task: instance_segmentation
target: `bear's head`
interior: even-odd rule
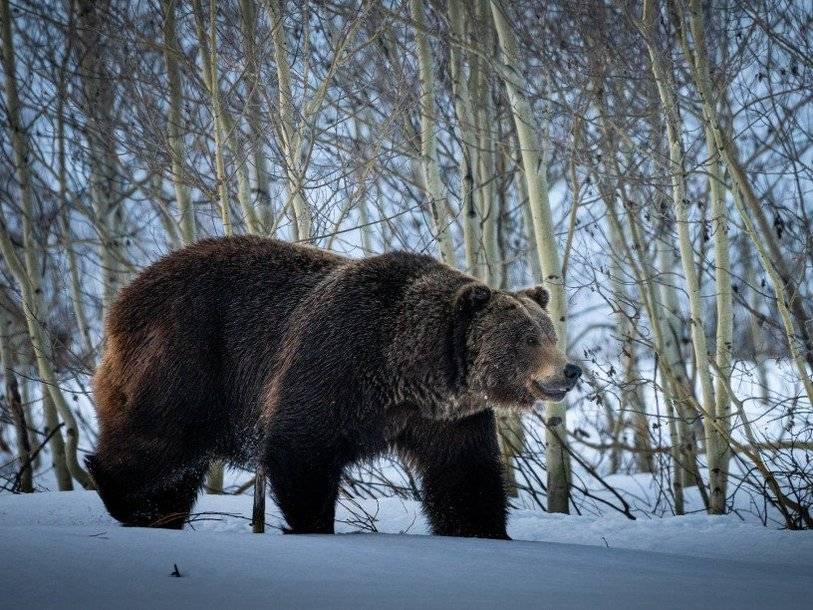
[[[553,324],[547,312],[548,293],[542,286],[515,292],[492,290],[483,284],[471,283],[458,290],[455,296],[454,331],[454,347],[458,379],[469,392],[486,397],[488,401],[498,406],[530,408],[536,400],[560,402],[575,385],[581,374],[581,369],[567,360],[557,339]]]

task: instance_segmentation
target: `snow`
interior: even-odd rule
[[[527,510],[513,511],[509,528],[513,541],[472,540],[423,536],[427,528],[416,504],[392,498],[355,504],[344,499],[337,516],[337,536],[281,536],[272,526],[265,536],[249,533],[250,496],[202,496],[192,527],[180,532],[120,527],[107,515],[93,491],[0,496],[0,597],[5,608],[183,607],[356,607],[490,607],[759,608],[807,608],[813,589],[813,532],[780,531],[741,521],[734,516],[712,517],[702,515],[631,521],[619,516],[587,517],[553,515]],[[374,516],[376,533],[355,534],[360,508]],[[267,518],[271,525],[281,522],[272,503]],[[176,565],[182,577],[170,576]]]

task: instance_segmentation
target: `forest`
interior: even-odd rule
[[[558,338],[585,373],[564,403],[540,403],[528,414],[497,410],[499,441],[508,488],[515,539],[548,540],[527,523],[561,513],[598,523],[684,522],[690,530],[709,514],[785,535],[789,556],[798,542],[803,564],[813,558],[810,533],[813,517],[813,6],[794,0],[303,0],[0,0],[2,67],[0,159],[0,524],[23,506],[65,508],[64,491],[95,489],[82,458],[93,451],[98,432],[90,381],[104,348],[103,320],[118,290],[159,257],[206,237],[252,234],[312,245],[358,259],[399,249],[428,254],[498,290],[545,285]],[[409,506],[421,497],[420,481],[394,454],[345,471],[340,500],[348,531],[376,532],[396,502]],[[215,465],[208,473],[203,495],[225,497],[190,517],[204,523],[251,513],[251,495],[266,492],[256,473]],[[38,504],[11,504],[28,493]]]

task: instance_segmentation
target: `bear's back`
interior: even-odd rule
[[[342,263],[346,259],[315,248],[254,236],[234,236],[222,238],[207,239],[168,254],[143,270],[132,282],[120,291],[111,307],[107,321],[107,334],[132,334],[146,329],[154,322],[178,324],[183,318],[201,325],[210,320],[222,322],[224,312],[268,293],[277,288],[300,282],[309,276],[317,276]]]

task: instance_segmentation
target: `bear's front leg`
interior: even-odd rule
[[[434,534],[439,535],[509,539],[506,532],[507,502],[499,453],[494,414],[491,409],[459,420],[439,421],[415,418],[396,442],[396,446],[420,475],[423,485],[423,505]]]

